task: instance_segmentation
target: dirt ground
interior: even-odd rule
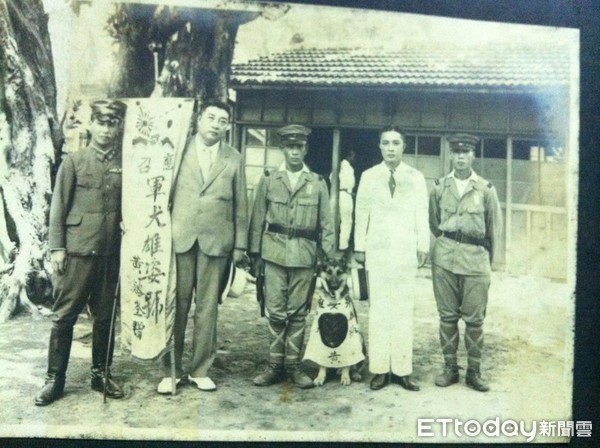
[[[452,432],[445,438],[435,426],[436,437],[418,438],[417,418],[457,418],[482,422],[493,418],[523,420],[530,429],[532,421],[565,421],[570,419],[572,379],[572,298],[567,285],[544,280],[494,274],[485,327],[486,342],[482,371],[492,390],[487,393],[479,393],[465,387],[463,369],[460,383],[444,390],[435,386],[434,379],[442,364],[437,332],[437,317],[428,270],[423,270],[418,281],[420,296],[415,308],[414,377],[421,387],[420,393],[409,392],[394,384],[375,392],[369,389],[370,375],[367,371],[362,382],[342,387],[334,377],[321,388],[300,390],[287,383],[265,388],[253,387],[251,379],[267,362],[268,334],[265,322],[259,315],[253,285],[249,284],[243,296],[228,300],[220,307],[218,358],[210,374],[219,387],[215,393],[202,392],[189,385],[179,388],[176,396],[162,396],[154,392],[161,373],[157,363],[135,361],[117,350],[113,368],[114,376],[125,386],[125,399],[103,402],[101,394],[89,390],[91,327],[89,320],[82,315],[77,324],[64,397],[48,407],[35,407],[33,398],[43,382],[46,366],[46,353],[51,323],[49,317],[37,320],[28,315],[21,315],[0,327],[0,437],[42,437],[183,440],[245,440],[268,441],[294,440],[462,442],[485,441],[525,441],[523,436],[493,438],[483,435],[472,438],[460,437]],[[366,338],[368,302],[356,302],[359,320]],[[534,441],[553,442],[566,439],[538,435]],[[460,359],[466,368],[466,359],[461,339]],[[314,378],[317,367],[305,364],[307,370]]]

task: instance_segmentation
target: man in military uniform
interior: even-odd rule
[[[320,176],[310,171],[303,162],[307,152],[306,140],[311,130],[301,125],[288,125],[278,130],[286,161],[274,173],[265,172],[257,188],[250,226],[249,245],[255,273],[259,271],[264,259],[266,313],[271,337],[269,367],[253,379],[256,386],[271,386],[284,378],[284,371],[298,388],[314,387],[311,378],[300,369],[300,356],[303,346],[308,297],[315,266],[317,251],[320,247],[328,256],[334,254],[334,231],[326,183]]]
[[[90,142],[86,148],[66,156],[59,169],[52,198],[49,225],[49,239],[54,289],[53,324],[50,336],[46,383],[35,398],[35,404],[41,406],[50,404],[61,396],[63,392],[73,333],[73,328],[79,315],[87,304],[93,320],[91,386],[93,390],[103,392],[106,386],[107,397],[120,399],[123,395],[122,389],[112,380],[109,369],[105,375],[105,365],[111,363],[115,335],[111,331],[111,319],[119,268],[121,205],[121,142],[122,126],[126,105],[118,101],[98,101],[93,103],[90,128]]]
[[[492,184],[473,172],[472,165],[478,138],[467,134],[456,134],[449,138],[453,171],[446,176],[436,181],[430,195],[429,218],[430,229],[437,239],[432,254],[432,273],[434,293],[440,320],[439,334],[445,365],[443,373],[436,377],[435,384],[443,388],[459,382],[457,355],[459,339],[458,321],[461,317],[465,323],[465,344],[468,360],[466,384],[475,390],[484,392],[490,390],[480,377],[480,366],[483,343],[483,326],[490,283],[491,263],[502,227],[502,216],[496,191]]]

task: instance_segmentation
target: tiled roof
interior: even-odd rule
[[[374,50],[341,48],[329,49],[297,49],[264,57],[240,64],[234,64],[232,68],[232,86],[287,86],[291,85],[314,86],[421,86],[520,87],[545,87],[567,85],[569,81],[569,53],[567,47],[495,47],[435,47],[411,47],[395,50]]]

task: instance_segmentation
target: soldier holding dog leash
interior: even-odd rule
[[[303,162],[307,152],[307,137],[311,130],[301,125],[288,125],[278,130],[286,162],[274,173],[265,172],[257,188],[250,226],[249,251],[253,261],[254,275],[258,275],[264,262],[265,305],[271,339],[269,355],[269,364],[266,370],[254,378],[253,383],[258,386],[268,386],[283,380],[285,372],[297,387],[309,388],[314,386],[313,381],[300,367],[300,354],[303,348],[306,316],[308,311],[309,294],[313,280],[317,250],[322,249],[328,256],[334,252],[334,231],[326,182],[320,176],[310,171]]]

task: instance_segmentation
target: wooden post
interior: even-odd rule
[[[531,248],[532,226],[532,211],[528,210],[526,213],[526,250],[527,258],[526,263],[527,273],[529,273],[531,266]]]
[[[340,222],[339,209],[339,186],[340,156],[340,129],[336,127],[333,131],[332,164],[331,189],[331,202],[333,210],[335,237],[335,248],[339,249],[339,226]]]
[[[513,144],[512,137],[507,137],[506,161],[507,165],[506,186],[506,197],[505,204],[506,202],[505,232],[505,260],[506,272],[510,272],[512,235],[512,174]]]

